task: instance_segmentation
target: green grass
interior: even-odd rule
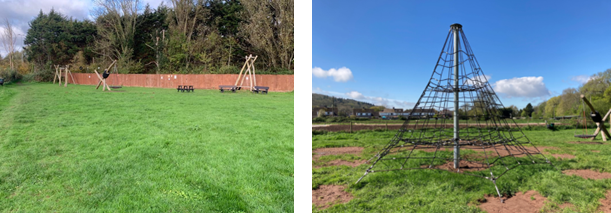
[[[316,122],[312,121],[312,125],[325,125],[329,124],[334,125],[349,125],[351,121],[352,123],[365,124],[403,124],[406,120],[392,120],[372,119],[367,120],[352,120],[354,121],[343,120],[339,122],[326,121],[322,122]],[[543,123],[548,122],[556,124],[564,124],[562,123],[570,124],[570,120],[563,120],[541,119],[514,119],[513,121],[518,124],[529,123]],[[476,123],[477,121],[468,120],[461,120],[461,123]],[[450,124],[453,122],[450,118],[444,122]],[[410,124],[416,123],[416,120],[410,120]],[[508,119],[507,123],[512,123],[512,121]],[[481,123],[485,123],[485,121],[479,121]],[[437,123],[441,123],[441,121],[437,121]]]
[[[330,212],[474,212],[482,212],[477,206],[478,202],[486,194],[496,194],[493,184],[489,181],[482,178],[436,170],[415,170],[373,173],[366,176],[359,184],[354,184],[369,166],[365,164],[354,168],[345,166],[313,168],[313,190],[320,185],[334,184],[347,186],[346,191],[354,195],[354,199],[345,204],[339,204],[324,210],[318,210],[313,205],[313,211]],[[579,212],[595,212],[599,205],[599,199],[604,198],[607,190],[611,190],[611,179],[593,180],[563,174],[558,170],[546,164],[538,164],[518,167],[501,177],[497,182],[502,194],[512,194],[535,190],[550,200],[543,209],[568,212],[573,210],[559,210],[558,205],[565,203],[573,203]],[[538,147],[557,147],[557,150],[545,150],[552,154],[571,154],[577,157],[573,159],[562,160],[546,155],[559,170],[574,169],[588,169],[606,172],[611,172],[611,141],[600,145],[578,144],[570,144],[571,141],[589,141],[573,137],[574,134],[582,134],[581,130],[561,130],[557,131],[541,130],[523,131],[527,137]],[[340,147],[357,146],[365,148],[362,155],[338,155],[324,156],[314,165],[321,165],[325,162],[337,159],[352,160],[368,159],[380,150],[388,143],[397,131],[360,131],[355,133],[335,132],[315,132],[313,134],[313,149],[325,147]],[[419,151],[415,156],[431,154]],[[595,142],[602,142],[600,136]],[[590,152],[599,149],[600,153]]]
[[[124,88],[112,93],[95,90],[94,86],[70,85],[66,88],[43,83],[7,86],[0,88],[0,211],[5,212],[293,212],[293,93],[271,93],[267,95],[256,95],[245,92],[220,94],[217,90],[197,90],[193,93],[178,93],[175,89]]]

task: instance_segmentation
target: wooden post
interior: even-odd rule
[[[250,59],[250,56],[247,56],[246,59],[246,61],[242,68],[236,81],[235,86],[237,86],[238,82],[240,79],[242,75],[242,73],[247,64]]]
[[[65,70],[65,76],[64,78],[65,82],[64,87],[67,87],[68,81],[68,77],[69,67],[68,69],[69,65],[66,65]]]
[[[256,80],[256,76],[254,63],[256,60],[258,56],[255,56],[252,62],[252,71],[253,75],[254,85],[255,86],[257,85]]]
[[[59,82],[60,87],[62,83],[61,82],[61,78],[62,70],[63,69],[59,68],[59,77],[58,75],[59,81]]]
[[[55,72],[53,84],[57,83],[56,82],[56,80],[59,74],[58,67],[58,65],[54,65],[55,69]]]

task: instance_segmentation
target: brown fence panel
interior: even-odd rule
[[[217,89],[219,85],[234,85],[239,74],[111,74],[107,80],[108,85],[120,85],[130,87],[146,87],[169,88],[175,88],[179,85],[192,85],[197,89]],[[274,91],[285,92],[294,90],[294,75],[256,75],[256,84],[260,86],[268,86],[270,91]],[[97,85],[98,79],[95,73],[72,73],[76,84],[91,85]],[[243,81],[243,86],[250,86],[251,78]],[[71,78],[68,83],[74,83]],[[238,82],[239,86],[242,82]]]

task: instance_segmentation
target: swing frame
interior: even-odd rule
[[[604,125],[605,120],[608,118],[611,113],[611,108],[602,119],[600,122],[596,122],[597,128],[594,133],[593,135],[584,135],[586,134],[578,135],[574,135],[574,137],[583,138],[590,138],[590,140],[594,140],[602,130],[603,133],[602,136],[603,141],[607,141],[607,138],[611,138],[611,136],[608,131]],[[591,104],[585,97],[586,96],[582,94],[581,96],[582,102],[586,104],[590,109],[592,113],[598,113]],[[585,124],[585,105],[583,108],[584,122]],[[587,130],[587,122],[584,126],[585,130],[586,132]],[[611,124],[611,118],[610,120],[610,126]]]
[[[103,83],[103,91],[105,91],[105,89],[108,89],[108,91],[111,91],[111,89],[106,82],[106,78],[104,78],[96,71],[98,70],[94,70],[95,73],[99,80],[100,80],[97,85],[96,90],[99,88],[102,83]],[[109,70],[116,62],[116,60],[114,60],[108,67],[105,71],[105,72]]]

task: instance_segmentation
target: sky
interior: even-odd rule
[[[0,33],[5,31],[4,22],[5,18],[8,18],[14,28],[14,30],[17,35],[16,49],[20,51],[23,46],[23,41],[29,27],[28,23],[34,19],[38,15],[41,10],[45,13],[49,13],[50,9],[54,9],[67,17],[72,17],[79,20],[89,19],[90,20],[94,20],[90,12],[95,6],[95,0],[0,0]],[[164,0],[140,0],[142,6],[150,4],[152,8],[156,8]],[[4,47],[0,47],[0,55],[5,56],[7,52]],[[168,0],[166,0],[165,5],[168,5]]]
[[[594,74],[611,68],[611,1],[498,1],[386,1],[382,3],[374,1],[336,1],[314,0],[312,8],[312,92],[338,97],[354,99],[388,107],[412,108],[424,90],[435,66],[451,24],[460,23],[481,68],[505,107],[513,105],[523,109],[529,102],[535,105],[561,93],[569,87],[578,88]]]

